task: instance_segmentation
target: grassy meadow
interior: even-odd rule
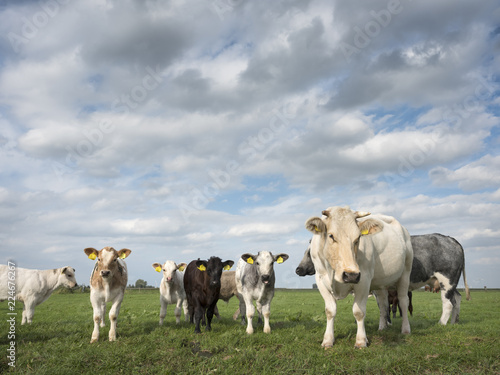
[[[194,335],[194,326],[183,321],[176,326],[172,305],[168,310],[164,325],[159,327],[159,290],[127,290],[118,320],[118,342],[107,342],[109,323],[106,315],[106,327],[101,329],[100,343],[89,344],[93,327],[91,306],[88,293],[55,293],[44,303],[36,308],[33,324],[29,326],[20,326],[22,305],[17,301],[16,350],[16,368],[9,367],[6,352],[10,341],[7,336],[9,330],[7,302],[0,303],[0,313],[3,317],[0,323],[2,354],[0,361],[0,372],[26,374],[196,374],[220,373],[237,374],[402,374],[463,374],[500,374],[500,291],[472,291],[472,301],[467,301],[463,297],[459,324],[443,326],[437,325],[441,312],[441,300],[439,295],[426,292],[413,292],[414,315],[410,320],[412,335],[400,335],[401,317],[393,318],[393,325],[384,331],[378,332],[378,309],[375,299],[369,298],[366,322],[369,348],[354,349],[356,326],[352,313],[352,296],[340,301],[335,325],[335,342],[333,348],[323,349],[321,343],[325,327],[324,303],[317,290],[277,290],[271,306],[271,334],[265,335],[259,325],[253,335],[247,335],[243,326],[231,319],[237,307],[237,299],[233,298],[228,305],[221,300],[218,304],[221,320],[214,319],[212,331]]]

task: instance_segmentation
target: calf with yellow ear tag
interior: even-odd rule
[[[262,251],[257,254],[246,253],[242,255],[237,265],[235,276],[237,290],[244,302],[240,302],[240,311],[243,317],[247,318],[247,331],[248,335],[253,333],[252,319],[255,312],[253,302],[255,299],[259,315],[259,322],[262,314],[264,318],[264,333],[270,333],[271,329],[269,324],[270,310],[270,304],[274,295],[275,278],[274,263],[280,264],[286,261],[290,257],[286,254],[282,253],[275,255],[268,251]]]
[[[187,265],[184,263],[176,264],[174,261],[168,260],[162,265],[159,263],[153,263],[152,266],[157,272],[163,272],[163,276],[160,285],[160,317],[159,324],[162,325],[166,314],[168,304],[174,304],[176,305],[174,313],[178,325],[180,323],[181,311],[181,305],[184,311],[185,320],[188,321],[188,305],[184,288],[183,277],[184,279],[184,270]]]

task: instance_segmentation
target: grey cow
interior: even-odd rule
[[[461,296],[457,289],[457,285],[462,274],[463,275],[466,292],[466,299],[470,301],[470,293],[465,274],[465,265],[464,250],[458,241],[451,237],[436,233],[434,234],[416,235],[411,237],[411,241],[413,249],[414,255],[410,277],[410,282],[409,291],[414,290],[426,285],[434,285],[436,280],[440,283],[443,305],[443,309],[439,324],[446,325],[448,321],[452,324],[458,321],[461,300]],[[296,270],[296,274],[300,276],[312,275],[316,274],[310,254],[310,247],[308,247],[302,260]]]
[[[244,303],[240,303],[240,310],[243,317],[246,315],[247,321],[247,327],[246,332],[251,335],[254,331],[252,323],[252,319],[255,312],[253,301],[256,300],[257,309],[260,316],[262,313],[264,320],[264,333],[270,333],[271,329],[269,324],[270,312],[270,305],[274,295],[275,275],[273,266],[274,262],[281,263],[287,260],[289,256],[283,253],[275,255],[267,251],[261,251],[256,255],[248,254],[243,254],[238,262],[235,277],[236,285],[238,292],[244,299]]]

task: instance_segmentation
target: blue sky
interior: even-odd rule
[[[79,283],[87,283],[93,264],[83,253],[85,247],[131,248],[129,260],[130,284],[141,278],[156,286],[161,278],[150,264],[170,259],[180,263],[215,255],[236,261],[242,253],[264,250],[289,253],[290,260],[276,267],[278,287],[310,287],[315,280],[294,275],[310,237],[303,225],[307,219],[334,205],[395,216],[413,234],[438,232],[455,237],[465,248],[467,277],[470,287],[500,287],[500,229],[500,169],[499,94],[500,8],[492,2],[442,1],[248,1],[242,0],[176,1],[7,1],[0,8],[0,262],[15,259],[21,267],[44,269],[72,265]]]

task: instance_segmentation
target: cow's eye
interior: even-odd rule
[[[256,263],[254,264],[258,266],[259,264],[259,262],[254,262]]]
[[[334,241],[335,241],[334,237],[331,233],[329,236],[329,238]]]
[[[116,262],[118,258],[116,258],[115,257],[114,262]]]

